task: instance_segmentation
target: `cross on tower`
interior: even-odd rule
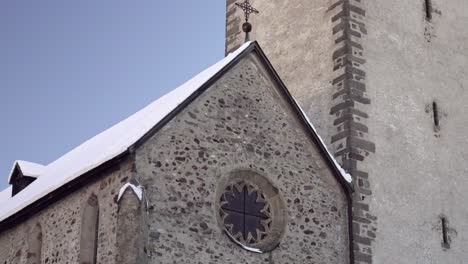
[[[242,3],[236,3],[237,6],[241,8],[244,12],[245,16],[245,20],[248,21],[250,14],[254,13],[257,14],[260,12],[257,9],[253,8],[249,1],[250,0],[246,0]]]
[[[252,29],[252,25],[248,22],[250,14],[255,13],[253,14],[258,14],[259,12],[258,10],[252,7],[249,1],[250,0],[246,0],[242,3],[236,3],[236,5],[242,9],[245,15],[245,22],[242,26],[243,31],[246,33],[245,42],[249,41],[250,40],[249,33],[250,33]]]

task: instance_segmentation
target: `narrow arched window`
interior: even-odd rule
[[[96,195],[92,194],[86,202],[83,208],[82,214],[81,229],[80,251],[79,258],[79,264],[93,264],[97,263],[97,249],[98,235],[99,213],[99,208],[98,199]]]
[[[42,231],[41,227],[39,223],[37,223],[32,229],[28,235],[27,243],[28,243],[27,259],[26,262],[28,264],[40,264],[41,262],[42,240]]]

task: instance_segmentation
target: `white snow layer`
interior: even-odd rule
[[[87,141],[50,164],[45,167],[43,172],[40,177],[23,190],[10,199],[10,201],[0,207],[0,222],[14,214],[41,198],[74,179],[123,153],[141,138],[171,112],[204,84],[213,77],[248,47],[252,43],[248,42],[232,53],[220,61],[169,93],[160,98],[135,114]]]
[[[129,183],[125,183],[127,184],[123,185],[119,191],[119,192],[118,196],[117,201],[120,201],[121,198],[125,192],[130,187],[137,196],[140,201],[142,200],[143,196],[143,190],[141,186],[134,186],[136,185]]]
[[[40,164],[34,163],[31,162],[18,160],[17,162],[16,160],[11,170],[8,180],[9,183],[16,167],[17,166],[19,167],[24,176],[34,177],[36,178],[40,176],[44,173],[46,167]]]
[[[2,207],[2,203],[3,203],[9,199],[10,197],[11,199],[12,191],[12,187],[11,185],[9,186],[5,189],[0,192],[0,208]]]
[[[11,216],[41,198],[83,174],[118,156],[124,152],[141,138],[177,107],[209,80],[213,77],[247,48],[252,42],[247,42],[237,50],[220,61],[172,91],[168,93],[133,115],[87,141],[50,164],[46,166],[24,161],[17,161],[13,167],[12,173],[17,163],[25,175],[38,178],[26,188],[13,197],[2,198],[11,195],[11,185],[9,195],[7,190],[0,192],[0,204],[3,198],[11,201],[0,206],[0,222]],[[342,169],[329,151],[328,154],[347,182],[352,182],[351,176]],[[142,192],[141,188],[131,185],[124,188],[131,187],[137,195]],[[317,133],[314,127],[303,110],[301,110],[312,129]],[[319,136],[322,145],[327,147]],[[248,249],[254,251],[256,249]]]
[[[234,237],[232,234],[226,231],[225,233],[237,244],[246,250],[257,253],[263,253],[262,251],[256,248],[253,248],[245,245],[240,242],[236,239]]]
[[[296,100],[294,100],[297,105],[301,111],[303,115],[306,119],[310,127],[311,127],[318,137],[322,145],[323,145],[327,152],[329,157],[331,158],[335,165],[338,169],[339,170],[341,175],[347,182],[351,183],[352,181],[352,176],[344,170],[331,153],[326,146],[326,145],[323,140],[318,133],[318,132],[313,124],[310,120],[305,112],[300,105]]]

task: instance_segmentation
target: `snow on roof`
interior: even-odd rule
[[[133,191],[140,201],[142,200],[143,196],[143,190],[141,186],[137,186],[133,184],[129,183],[125,183],[127,184],[123,185],[119,191],[119,192],[118,196],[117,201],[120,201],[121,198],[127,189],[129,188]]]
[[[18,166],[24,176],[27,176],[36,178],[40,176],[44,173],[45,167],[44,165],[39,164],[26,161],[24,161],[18,160],[17,162],[16,160],[11,170],[8,180],[9,184],[15,170],[16,166]]]
[[[340,172],[341,176],[349,183],[353,182],[352,181],[352,176],[344,170],[331,153],[328,149],[322,138],[321,138],[312,122],[310,120],[305,112],[301,107],[299,103],[295,100],[294,100],[296,104],[299,108],[306,119],[309,125],[313,130],[318,137],[321,143],[327,152],[328,155],[331,159]]]
[[[12,187],[11,185],[9,186],[5,189],[1,191],[0,192],[0,206],[1,208],[1,204],[8,200],[10,197],[11,199],[12,191]]]
[[[169,93],[163,96],[140,111],[103,132],[87,141],[50,164],[44,167],[44,171],[38,179],[33,182],[26,188],[11,198],[10,202],[0,207],[0,222],[18,212],[34,202],[83,174],[114,158],[123,153],[141,138],[171,112],[204,84],[212,78],[246,49],[252,42],[247,42],[237,50],[220,61]]]
[[[67,183],[125,152],[162,120],[202,86],[236,58],[253,43],[247,42],[237,50],[220,61],[172,91],[168,93],[133,115],[101,133],[85,142],[50,164],[46,166],[22,161],[15,162],[12,173],[17,163],[23,172],[32,176],[40,176],[26,188],[10,198],[10,202],[0,205],[0,223],[4,220]],[[351,176],[342,169],[332,155],[328,152],[330,157],[343,176],[348,182],[352,181]],[[318,134],[302,108],[301,111],[313,130]],[[137,186],[125,186],[124,190],[129,187],[137,194]],[[326,148],[324,142],[320,139],[322,145]]]

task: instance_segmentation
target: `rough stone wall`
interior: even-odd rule
[[[147,234],[143,234],[143,232],[147,232],[146,224],[146,207],[143,201],[140,200],[131,188],[127,188],[118,203],[119,205],[117,217],[117,259],[116,264],[125,264],[134,263],[143,264],[147,263],[146,244],[146,240]]]
[[[114,199],[122,185],[132,173],[132,161],[124,161],[119,167],[104,173],[98,181],[88,184],[81,189],[72,193],[39,212],[27,220],[7,230],[0,233],[0,264],[20,264],[27,263],[28,253],[28,237],[36,232],[31,231],[39,224],[42,230],[41,263],[45,264],[58,263],[78,263],[78,259],[80,243],[80,229],[83,209],[89,198],[93,194],[97,195],[99,206],[99,219],[97,263],[115,263],[116,249],[116,225],[117,205]]]
[[[372,103],[369,113],[369,129],[377,148],[376,153],[371,159],[364,161],[363,166],[369,173],[371,188],[373,192],[370,208],[377,217],[378,230],[373,251],[375,263],[466,263],[468,259],[468,209],[464,202],[468,197],[468,117],[468,89],[468,2],[463,0],[440,1],[432,0],[432,20],[426,19],[425,1],[396,1],[377,0],[364,2],[368,33],[363,43],[366,54],[367,83]],[[449,220],[447,234],[451,241],[449,250],[443,246],[441,215]],[[438,103],[439,127],[435,127],[432,106],[434,100]]]
[[[327,166],[323,158],[286,102],[280,95],[253,54],[243,60],[188,106],[136,151],[136,168],[139,179],[146,189],[149,203],[149,237],[148,251],[151,256],[150,263],[349,263],[347,213],[347,203],[345,194]],[[270,253],[263,254],[253,253],[240,248],[225,235],[217,222],[216,193],[219,182],[231,172],[239,169],[252,170],[266,177],[279,189],[287,208],[287,227],[280,245]]]

